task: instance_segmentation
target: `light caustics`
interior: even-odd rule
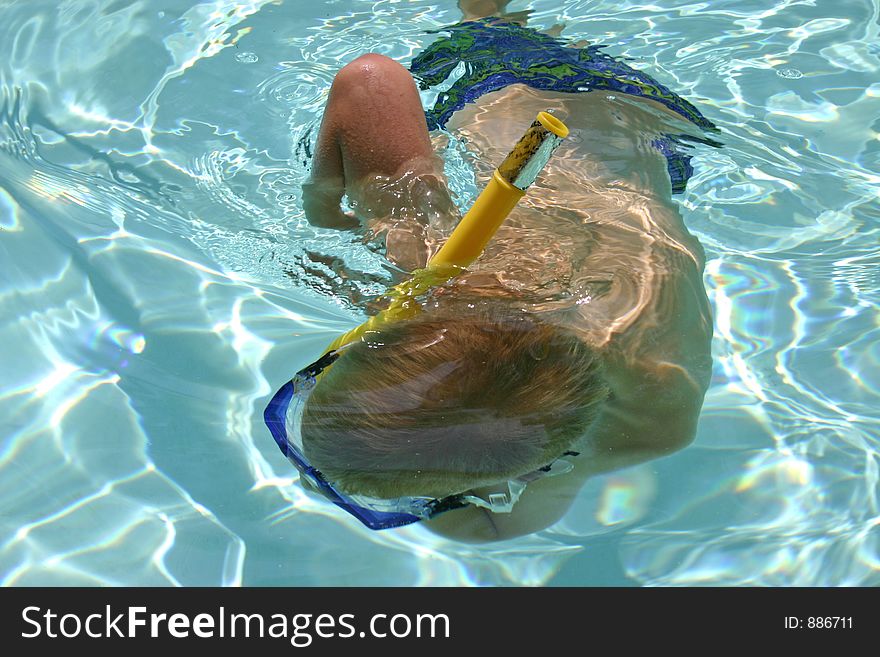
[[[0,8],[0,307],[0,351],[7,374],[0,395],[4,431],[0,445],[0,571],[3,584],[273,584],[498,584],[589,583],[594,536],[610,537],[629,581],[648,584],[863,585],[880,583],[877,483],[880,458],[877,254],[880,180],[876,153],[880,58],[876,4],[867,0],[842,7],[781,0],[753,8],[678,2],[674,10],[643,3],[531,3],[530,24],[547,29],[564,21],[563,35],[608,44],[608,54],[625,55],[697,105],[723,128],[723,148],[698,150],[682,207],[686,222],[707,249],[706,283],[715,313],[714,375],[694,447],[653,465],[651,476],[633,470],[598,482],[565,521],[543,534],[491,548],[455,545],[415,528],[379,535],[352,526],[333,507],[304,493],[258,421],[272,382],[303,365],[331,338],[359,323],[351,311],[399,274],[353,237],[310,229],[302,214],[297,186],[305,174],[326,91],[339,64],[372,49],[406,61],[438,36],[425,32],[457,21],[453,3],[351,0],[336,14],[297,22],[302,3],[208,1],[176,15],[145,2],[68,4],[58,15],[25,16],[18,2]],[[100,24],[126,34],[156,65],[143,71],[122,67],[134,102],[108,95],[101,79],[138,57],[95,31]],[[477,190],[468,146],[446,134],[447,175],[464,206]],[[200,564],[189,557],[197,545],[207,546]],[[60,50],[83,53],[70,62]]]

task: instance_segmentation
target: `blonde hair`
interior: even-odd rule
[[[409,495],[445,495],[518,476],[551,463],[585,433],[608,392],[601,375],[601,362],[593,351],[574,335],[539,322],[524,313],[501,312],[486,306],[467,316],[455,318],[424,315],[410,321],[392,325],[369,340],[348,347],[311,393],[303,413],[302,430],[305,455],[328,479],[347,492],[390,498]]]

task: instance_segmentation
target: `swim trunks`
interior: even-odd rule
[[[442,37],[413,59],[410,70],[423,90],[442,84],[464,62],[464,74],[446,90],[439,93],[435,105],[425,112],[429,129],[443,129],[453,113],[486,94],[519,82],[535,89],[569,93],[608,91],[647,98],[659,103],[706,131],[717,131],[716,127],[690,103],[647,75],[602,52],[604,46],[570,47],[561,40],[520,25],[489,18],[457,24],[431,33],[449,32],[449,36]],[[673,193],[682,193],[693,171],[687,142],[699,142],[718,147],[720,143],[710,139],[681,134],[664,134],[652,143],[666,157]]]

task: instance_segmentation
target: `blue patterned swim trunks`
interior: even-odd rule
[[[410,70],[423,90],[442,84],[462,62],[466,72],[445,91],[440,92],[434,106],[425,112],[429,129],[443,128],[454,112],[484,95],[519,82],[535,89],[567,93],[607,91],[648,98],[661,104],[706,131],[717,131],[716,127],[690,103],[647,75],[602,52],[604,46],[570,47],[563,41],[529,28],[495,19],[480,19],[433,31],[450,33],[435,42],[414,58]],[[688,142],[699,142],[717,147],[721,144],[711,139],[679,134],[664,134],[652,143],[666,157],[673,193],[682,193],[693,171]]]

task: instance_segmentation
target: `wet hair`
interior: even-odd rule
[[[482,308],[461,317],[436,317],[426,313],[412,320],[393,324],[367,340],[350,346],[321,379],[305,405],[302,423],[303,446],[307,457],[328,479],[347,492],[385,498],[413,495],[443,496],[515,477],[550,464],[587,431],[608,391],[601,375],[601,361],[589,346],[569,332],[542,323],[523,313],[500,313]]]

